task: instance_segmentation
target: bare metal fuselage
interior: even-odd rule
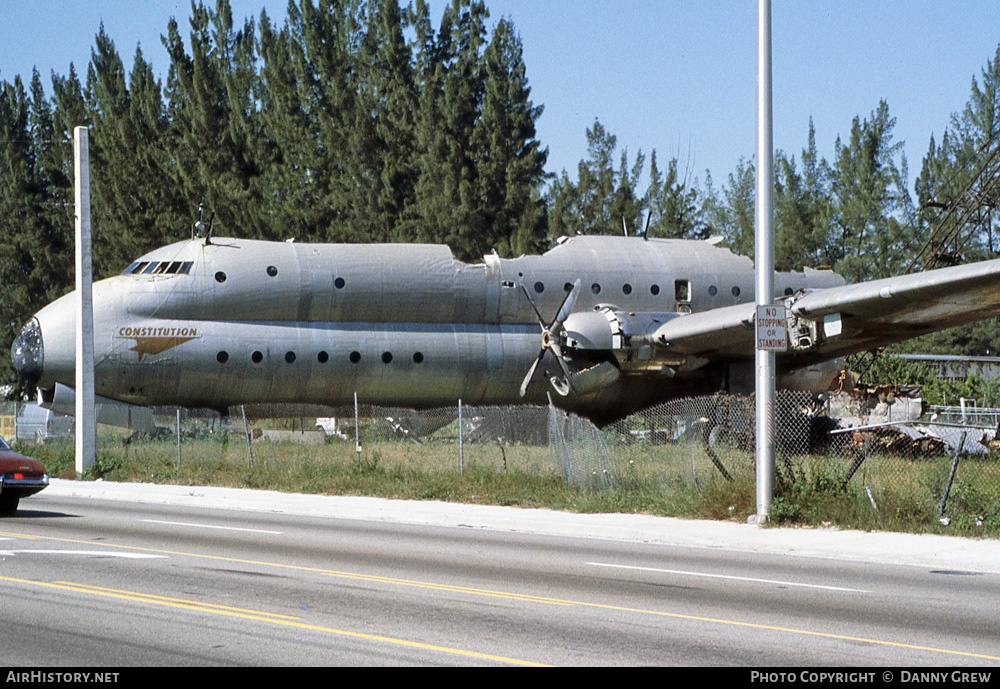
[[[368,403],[427,408],[453,404],[459,399],[468,404],[545,403],[549,385],[534,384],[522,400],[518,386],[538,352],[542,333],[523,286],[545,319],[553,318],[573,282],[582,281],[573,312],[589,312],[603,304],[659,323],[679,313],[699,312],[754,301],[752,262],[706,242],[608,237],[577,237],[564,241],[544,255],[505,259],[487,255],[481,265],[456,261],[447,247],[432,245],[320,245],[225,239],[183,241],[149,253],[123,274],[94,284],[96,392],[103,397],[143,405],[171,405],[225,409],[239,404],[348,405],[355,396]],[[617,370],[613,380],[595,389],[555,399],[561,405],[601,420],[673,397],[717,391],[731,386],[732,364],[679,367],[668,361],[637,356],[619,347],[619,351],[575,351],[577,369],[606,360]],[[35,376],[41,390],[74,383],[74,301],[69,294],[36,314],[40,348]],[[777,274],[776,294],[843,284],[841,278],[827,271]],[[541,366],[535,376],[558,373],[555,366]]]

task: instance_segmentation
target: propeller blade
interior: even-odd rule
[[[550,380],[553,389],[561,396],[568,396],[571,390],[571,386],[567,385],[567,381],[554,375]]]
[[[544,321],[538,309],[529,293],[522,282],[519,279],[519,285],[521,289],[536,315],[540,326],[545,331]]]
[[[552,342],[549,347],[553,352],[558,363],[564,375],[564,379],[569,389],[575,393],[576,391],[572,378],[572,375],[562,355],[561,345],[556,342]],[[561,392],[559,388],[555,388],[564,396],[568,393]]]
[[[542,316],[524,284],[519,279],[519,285],[526,298],[534,311],[542,331],[543,345],[538,356],[532,364],[522,382],[520,389],[520,396],[524,397],[538,366],[548,349],[552,350],[565,377],[562,381],[556,377],[552,379],[553,386],[560,395],[567,396],[571,390],[575,392],[575,388],[572,381],[572,375],[563,357],[561,345],[558,340],[561,336],[562,323],[571,314],[580,291],[581,281],[577,279],[570,290],[566,295],[551,326],[546,328]]]
[[[530,367],[520,387],[520,397],[524,397],[537,367],[544,356],[546,350],[543,347],[535,360]]]
[[[580,279],[576,279],[572,288],[567,294],[562,303],[555,319],[549,329],[550,331],[555,332],[561,330],[562,324],[565,320],[572,312],[574,306],[580,291],[581,283]]]

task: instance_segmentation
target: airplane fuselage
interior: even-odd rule
[[[542,333],[529,296],[545,321],[552,319],[576,280],[580,280],[573,312],[604,310],[658,324],[677,316],[754,301],[753,263],[709,242],[591,236],[568,238],[543,255],[504,259],[489,254],[480,265],[458,262],[446,246],[305,244],[218,238],[185,240],[148,253],[119,275],[94,284],[95,382],[97,395],[129,403],[226,409],[239,404],[346,405],[356,396],[367,403],[424,408],[451,405],[460,399],[467,404],[545,403],[549,385],[537,383],[521,398],[518,387],[539,350]],[[685,370],[655,357],[580,349],[567,355],[581,368],[605,362],[606,382],[564,397],[553,395],[557,404],[599,419],[613,418],[668,398],[725,390],[729,384],[729,364]],[[74,383],[75,302],[71,293],[40,311],[15,343],[15,364],[43,390]],[[830,271],[776,274],[776,296],[844,283]],[[558,374],[551,364],[535,375]]]

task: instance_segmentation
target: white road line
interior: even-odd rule
[[[162,559],[168,556],[142,553],[129,553],[114,551],[79,551],[69,550],[23,549],[21,550],[10,550],[0,551],[0,556],[4,557],[20,554],[52,554],[79,555],[122,558],[127,559],[153,559],[155,558]]]
[[[594,566],[643,571],[663,573],[698,577],[713,578],[780,585],[781,586],[811,588],[835,591],[858,593],[872,593],[868,590],[824,585],[810,584],[777,580],[716,574],[677,570],[594,562],[590,562],[586,564]]]
[[[191,527],[205,529],[215,529],[268,534],[281,535],[283,532],[266,530],[223,526],[204,524],[154,520],[143,519],[142,522],[170,525]]]

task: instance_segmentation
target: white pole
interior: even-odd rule
[[[773,160],[771,58],[771,0],[758,0],[757,105],[757,120],[755,232],[756,306],[772,305],[774,292],[773,285],[774,254],[773,247]],[[755,353],[756,371],[756,514],[751,517],[751,521],[760,524],[767,522],[773,497],[775,460],[774,441],[775,355],[773,351],[760,349],[759,344]]]
[[[90,198],[89,179],[89,136],[87,127],[75,127],[74,132],[75,214],[76,246],[75,251],[76,289],[78,308],[76,333],[75,404],[76,427],[75,466],[77,473],[81,474],[92,466],[96,457],[96,416],[95,412],[92,275]]]
[[[356,451],[357,457],[357,464],[359,468],[361,465],[362,446],[360,442],[359,427],[359,421],[358,400],[357,391],[354,394],[354,408],[355,430]]]
[[[463,426],[462,403],[461,398],[458,401],[458,435],[459,457],[459,463],[460,475],[464,475],[464,458],[463,435]]]

